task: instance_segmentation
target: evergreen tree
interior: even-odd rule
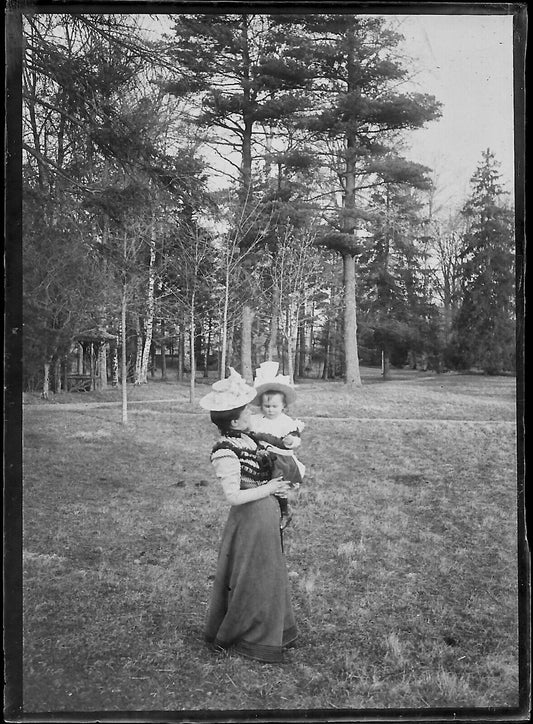
[[[305,122],[306,128],[324,142],[324,163],[328,164],[340,183],[342,208],[331,221],[333,230],[323,235],[322,243],[342,254],[344,275],[344,315],[345,381],[352,386],[360,385],[356,330],[356,285],[355,260],[362,250],[356,232],[361,219],[367,218],[361,193],[375,179],[376,163],[389,152],[400,131],[423,126],[428,121],[438,117],[440,104],[431,95],[399,93],[395,90],[408,76],[408,71],[395,54],[402,37],[389,29],[384,18],[352,15],[302,15],[295,18],[302,28],[303,42],[312,49],[312,55],[308,60],[312,76],[316,110]],[[287,22],[296,20],[293,15]]]
[[[232,15],[181,15],[176,18],[171,54],[181,76],[163,85],[166,91],[178,96],[200,97],[202,103],[197,122],[218,131],[215,147],[238,171],[238,185],[241,209],[237,213],[237,219],[248,218],[255,205],[254,190],[258,172],[255,160],[261,154],[255,142],[265,140],[265,126],[272,127],[301,107],[301,98],[297,92],[306,82],[306,66],[290,52],[289,26],[280,26],[275,18],[263,15],[236,14]],[[251,346],[254,294],[251,287],[243,307],[241,338],[241,371],[246,380],[252,379]],[[251,240],[243,237],[239,244],[246,249]],[[250,236],[253,244],[257,237],[255,230],[251,230]],[[237,163],[231,160],[231,152],[236,153]],[[243,225],[236,222],[236,228]]]
[[[425,218],[422,213],[423,205],[415,190],[427,190],[430,185],[426,168],[395,156],[383,158],[375,167],[383,184],[373,193],[371,202],[374,215],[372,226],[374,233],[360,258],[360,264],[365,270],[362,286],[364,293],[361,303],[361,310],[365,318],[365,325],[373,330],[373,341],[381,351],[383,378],[388,377],[391,355],[395,364],[405,364],[408,351],[413,356],[428,350],[430,337],[434,337],[433,321],[437,312],[429,297],[429,290],[424,267],[425,257],[422,241]]]
[[[483,159],[471,180],[472,193],[463,209],[468,225],[464,240],[464,248],[462,254],[462,303],[454,325],[454,347],[457,363],[466,368],[479,368],[489,375],[512,370],[515,366],[515,306],[513,213],[504,200],[504,191],[500,182],[499,166],[493,153],[488,148],[483,154]]]

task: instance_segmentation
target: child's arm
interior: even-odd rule
[[[306,425],[302,421],[298,420],[291,420],[294,424],[294,429],[292,430],[283,437],[284,445],[289,449],[297,449],[301,444],[301,433]]]
[[[263,443],[267,445],[271,445],[283,449],[289,449],[289,446],[286,446],[284,442],[285,438],[281,438],[271,434],[260,432],[262,433],[253,433],[253,438],[260,443]]]
[[[301,437],[299,431],[295,430],[297,431],[292,431],[285,436],[282,441],[286,449],[297,449],[301,444]]]

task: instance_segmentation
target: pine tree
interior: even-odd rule
[[[380,158],[387,154],[400,131],[421,126],[428,121],[438,117],[440,104],[431,95],[399,93],[395,90],[409,73],[394,54],[402,37],[389,29],[383,18],[348,15],[309,15],[298,17],[306,41],[313,48],[309,71],[313,76],[318,110],[308,117],[305,126],[315,137],[323,140],[325,152],[324,164],[328,164],[339,180],[342,197],[342,208],[331,221],[333,230],[323,235],[322,244],[338,251],[342,257],[344,274],[344,315],[345,381],[351,386],[361,385],[358,360],[356,327],[356,257],[362,252],[356,231],[361,220],[367,218],[361,191],[372,183]]]
[[[499,166],[493,153],[488,149],[483,154],[483,159],[471,180],[472,194],[462,210],[468,224],[462,255],[462,279],[463,299],[454,327],[454,348],[457,361],[464,368],[481,368],[487,375],[513,370],[515,365],[514,247],[513,220],[512,212],[504,200],[504,192],[500,182]]]
[[[256,143],[265,140],[267,127],[271,128],[301,107],[301,99],[296,91],[306,84],[306,66],[290,52],[289,31],[277,23],[276,19],[264,15],[237,14],[233,15],[182,15],[176,18],[171,54],[181,75],[163,85],[166,91],[178,96],[198,97],[202,100],[197,122],[218,131],[215,147],[228,160],[228,150],[235,153],[239,162],[230,161],[238,175],[238,190],[241,208],[237,213],[237,219],[247,218],[255,205],[254,192],[257,180],[257,167],[254,160],[262,154]],[[251,345],[254,293],[249,293],[243,307],[241,337],[242,343],[241,356],[242,374],[248,381],[252,379]],[[240,243],[245,249],[251,240],[243,238]],[[257,237],[252,233],[252,244]]]
[[[414,355],[418,352],[426,351],[429,346],[430,329],[435,310],[429,299],[427,280],[424,271],[424,250],[421,243],[425,218],[422,213],[423,205],[415,190],[426,190],[431,186],[427,173],[429,169],[396,156],[389,156],[382,159],[374,166],[382,183],[373,193],[371,201],[374,218],[372,223],[373,235],[359,261],[365,272],[361,287],[365,292],[361,304],[366,326],[373,328],[374,342],[379,346],[382,358],[383,378],[388,376],[391,355],[395,355],[395,364],[404,364],[408,352]]]

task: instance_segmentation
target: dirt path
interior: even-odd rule
[[[107,402],[97,401],[82,403],[46,403],[36,404],[26,403],[22,406],[24,411],[30,410],[56,410],[60,409],[71,410],[80,410],[97,408],[102,407],[112,407],[121,408],[121,402],[117,401]],[[168,398],[170,399],[128,400],[128,409],[133,405],[159,403],[175,403],[179,401],[174,398]],[[192,411],[190,412],[185,412],[182,414],[198,414]]]
[[[516,420],[491,420],[452,418],[442,418],[374,417],[347,416],[341,417],[308,415],[304,415],[305,420],[329,422],[355,421],[362,422],[405,422],[423,424],[431,424],[447,422],[516,425]],[[85,403],[60,403],[28,404],[24,405],[24,414],[28,414],[30,410],[34,412],[49,412],[50,410],[81,411],[102,408],[121,408],[121,402],[89,402]],[[159,403],[176,403],[177,399],[168,399],[128,401],[128,410],[135,405]],[[173,414],[187,416],[204,416],[204,410],[175,410]]]

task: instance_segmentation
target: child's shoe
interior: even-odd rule
[[[293,517],[291,513],[287,513],[289,514],[283,515],[281,516],[280,525],[280,529],[283,531],[288,526],[291,521]]]

